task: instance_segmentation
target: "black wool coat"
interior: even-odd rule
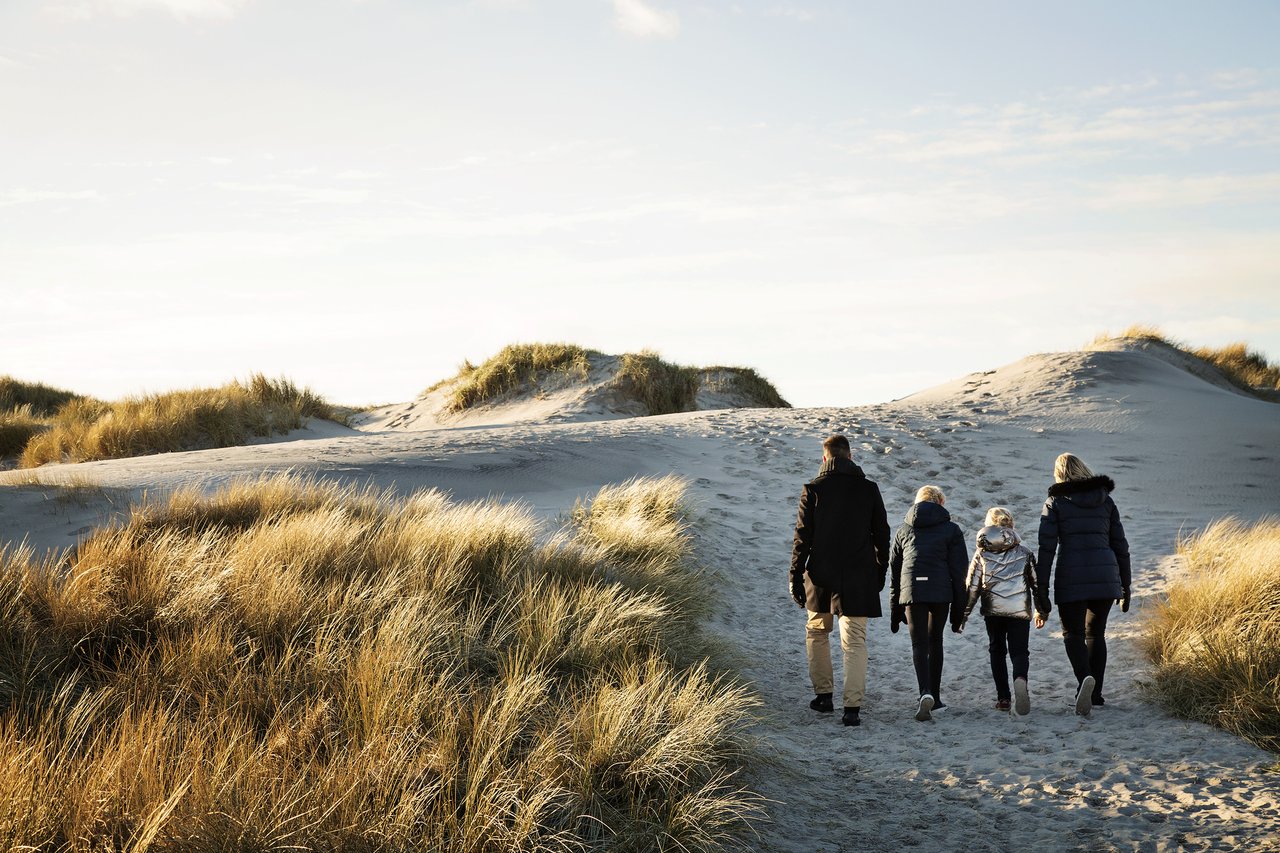
[[[889,555],[889,527],[881,493],[876,483],[867,479],[862,469],[847,458],[824,461],[817,477],[802,488],[794,536],[790,573],[792,579],[804,577],[808,611],[856,617],[878,617],[882,616],[880,592],[884,587]]]
[[[1053,586],[1055,600],[1064,603],[1088,600],[1120,598],[1131,582],[1130,552],[1117,507],[1109,494],[1115,489],[1115,482],[1108,476],[1096,476],[1084,480],[1056,483],[1048,489],[1048,496],[1040,517],[1037,568],[1037,586],[1040,594],[1047,594],[1056,553],[1058,564]]]
[[[956,613],[962,612],[967,599],[966,579],[969,560],[964,533],[951,519],[949,512],[941,505],[930,501],[923,501],[913,505],[895,535],[891,556],[893,579],[890,602],[904,605],[915,603],[948,603],[956,605]]]

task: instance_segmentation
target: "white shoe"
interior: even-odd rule
[[[1075,700],[1075,711],[1077,715],[1088,717],[1092,709],[1091,695],[1096,680],[1092,676],[1086,676],[1082,681]]]
[[[919,701],[918,709],[915,715],[915,719],[922,722],[931,720],[931,713],[934,703],[934,699],[932,695],[928,694],[923,694]]]
[[[1016,716],[1025,716],[1029,714],[1031,708],[1027,680],[1023,678],[1016,678],[1013,682],[1014,702],[1013,709]]]

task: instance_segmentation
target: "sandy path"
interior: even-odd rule
[[[601,485],[636,475],[675,471],[688,477],[698,510],[698,555],[720,581],[707,617],[741,649],[743,672],[765,700],[766,718],[757,731],[770,762],[750,782],[774,803],[756,848],[781,851],[894,849],[1051,850],[1280,849],[1280,778],[1273,757],[1220,731],[1171,719],[1144,699],[1138,687],[1147,670],[1136,644],[1144,610],[1177,569],[1170,556],[1178,533],[1228,513],[1254,519],[1280,506],[1280,417],[1274,407],[1209,387],[1159,362],[1057,355],[958,382],[898,403],[855,410],[742,410],[607,422],[350,436],[42,469],[45,480],[81,476],[130,494],[281,470],[405,489],[438,486],[463,499],[497,496],[527,500],[543,515],[554,516]],[[976,531],[987,505],[1006,504],[1032,536],[1054,455],[1070,448],[1113,477],[1135,559],[1134,612],[1112,619],[1107,706],[1089,719],[1076,718],[1069,706],[1073,683],[1055,621],[1031,637],[1033,715],[1018,722],[996,712],[980,617],[960,636],[948,634],[943,692],[950,706],[933,724],[911,720],[915,685],[906,633],[891,635],[886,620],[872,622],[865,725],[853,730],[809,710],[802,613],[787,598],[785,579],[798,487],[817,471],[820,438],[833,431],[849,433],[858,461],[882,488],[893,524],[903,516],[918,485],[931,481],[945,488],[954,517],[966,531]],[[81,502],[51,502],[42,489],[0,489],[0,540],[30,536],[35,546],[62,546],[121,504],[119,492]]]

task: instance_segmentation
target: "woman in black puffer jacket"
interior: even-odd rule
[[[1039,527],[1036,609],[1042,614],[1050,612],[1049,583],[1056,551],[1058,562],[1053,596],[1058,604],[1066,651],[1077,679],[1076,713],[1087,717],[1092,707],[1104,705],[1102,692],[1107,656],[1105,636],[1106,621],[1113,602],[1121,604],[1123,613],[1128,611],[1131,579],[1129,549],[1116,505],[1110,496],[1116,485],[1109,476],[1095,476],[1085,463],[1073,454],[1063,453],[1055,460],[1055,484],[1049,488]]]

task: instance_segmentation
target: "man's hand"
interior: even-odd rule
[[[951,628],[952,632],[958,634],[963,632],[964,622],[957,622],[953,621],[951,624]]]
[[[1045,616],[1052,612],[1052,606],[1047,592],[1037,592],[1035,596],[1035,608],[1040,615]]]
[[[792,599],[802,608],[806,607],[807,603],[807,596],[803,576],[791,575],[790,591]]]
[[[1122,587],[1122,597],[1115,602],[1120,605],[1122,613],[1127,613],[1130,608],[1131,592],[1130,594],[1129,586]]]
[[[900,625],[906,621],[905,606],[898,604],[893,604],[891,607],[891,633],[897,633]]]

